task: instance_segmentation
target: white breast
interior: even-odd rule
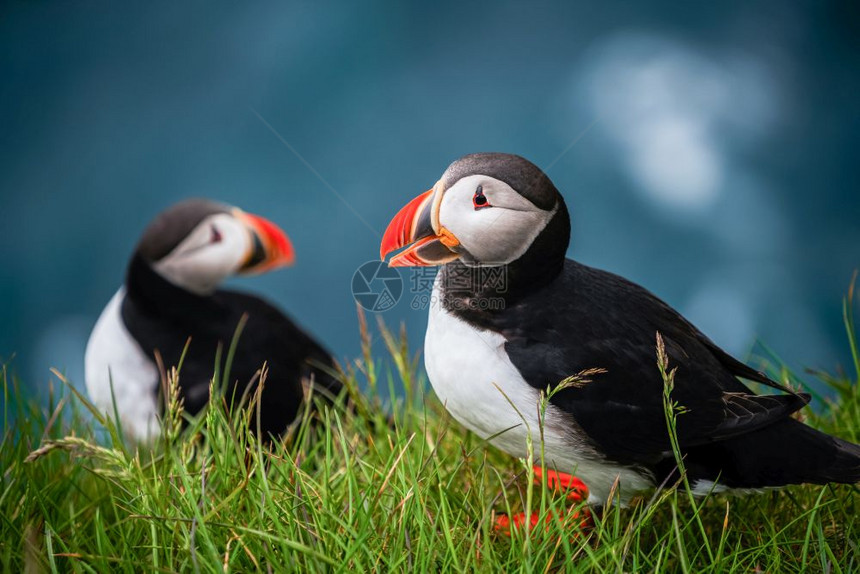
[[[159,381],[157,368],[153,360],[147,356],[122,322],[121,307],[126,291],[122,287],[112,298],[100,316],[88,341],[85,358],[85,372],[87,391],[93,403],[110,418],[114,418],[114,400],[124,433],[138,441],[149,441],[158,437],[160,430],[156,400]],[[111,380],[113,385],[113,398],[111,388]]]
[[[489,442],[515,457],[527,457],[527,437],[530,429],[537,462],[540,453],[539,391],[525,381],[504,350],[505,338],[497,333],[476,328],[446,310],[440,302],[439,281],[437,277],[425,341],[425,367],[434,391],[454,418],[464,426],[485,439],[501,433]],[[562,472],[574,473],[590,488],[589,502],[604,502],[615,480],[620,474],[625,499],[639,491],[652,487],[652,480],[637,471],[604,461],[577,431],[569,415],[550,404],[546,412],[547,425],[544,431],[544,446],[548,465]]]

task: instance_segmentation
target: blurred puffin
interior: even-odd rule
[[[237,387],[225,390],[227,397],[241,397],[247,386],[258,379],[258,372],[265,362],[269,370],[260,401],[260,423],[263,436],[281,434],[296,416],[304,395],[303,382],[312,379],[317,389],[323,388],[330,396],[339,394],[342,385],[329,373],[335,369],[331,355],[281,311],[256,296],[217,288],[220,283],[232,275],[260,273],[293,263],[293,248],[285,233],[268,220],[227,205],[203,199],[190,199],[174,205],[157,216],[144,231],[128,266],[125,283],[108,303],[93,329],[86,349],[85,370],[87,390],[94,403],[111,417],[115,406],[125,433],[142,442],[160,435],[159,411],[160,378],[154,355],[159,352],[166,368],[178,365],[187,341],[191,340],[180,371],[179,384],[186,412],[196,413],[207,403],[219,345],[225,356],[243,314],[248,316],[236,348],[229,377]]]
[[[575,472],[589,489],[589,503],[602,505],[618,478],[622,504],[638,493],[662,483],[676,471],[663,408],[663,381],[656,365],[656,334],[661,333],[672,366],[677,368],[672,398],[688,410],[677,418],[677,432],[691,486],[698,495],[728,489],[756,489],[798,483],[857,482],[860,478],[860,447],[815,430],[790,416],[809,402],[808,395],[797,394],[728,355],[668,305],[643,288],[616,275],[564,258],[570,235],[570,218],[561,194],[539,168],[519,156],[497,153],[467,155],[451,164],[433,188],[410,202],[393,218],[382,239],[381,258],[408,245],[388,263],[392,266],[442,265],[435,282],[425,343],[425,369],[437,395],[458,422],[513,456],[525,457],[527,431],[539,445],[538,393],[590,368],[606,370],[553,395],[546,412],[544,437],[547,466],[561,472]],[[756,396],[738,377],[772,386],[785,394]]]

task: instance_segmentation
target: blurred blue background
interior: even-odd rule
[[[795,368],[851,365],[840,316],[842,299],[860,259],[858,152],[860,148],[860,33],[857,3],[625,3],[400,3],[4,2],[0,13],[0,356],[32,387],[45,386],[54,365],[82,383],[84,345],[98,313],[123,280],[125,264],[143,227],[161,208],[190,195],[216,198],[264,215],[288,230],[298,254],[294,268],[233,283],[277,301],[343,359],[359,355],[357,320],[349,285],[356,267],[378,255],[379,236],[391,217],[409,199],[432,186],[450,161],[470,151],[518,152],[546,169],[571,206],[574,227],[569,256],[640,282],[679,309],[721,345],[746,359],[760,340]],[[410,310],[409,292],[384,318],[391,326],[405,320],[415,349],[423,339],[427,313]]]

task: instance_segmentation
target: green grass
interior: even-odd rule
[[[749,572],[860,572],[860,526],[856,518],[859,497],[855,486],[804,486],[742,497],[714,496],[694,500],[681,488],[663,490],[629,508],[610,507],[587,533],[557,520],[534,530],[516,529],[510,538],[493,531],[494,514],[521,511],[566,513],[566,498],[531,483],[531,467],[494,449],[452,421],[424,382],[417,356],[411,356],[403,335],[397,338],[380,327],[381,344],[372,352],[368,330],[363,329],[364,355],[350,366],[349,380],[356,410],[324,409],[320,416],[307,411],[289,437],[280,444],[264,446],[247,431],[255,416],[229,418],[221,404],[209,409],[182,432],[178,406],[173,400],[163,436],[154,449],[135,448],[120,441],[121,431],[105,420],[107,431],[94,431],[85,401],[59,380],[47,404],[20,399],[16,381],[2,371],[5,400],[0,489],[0,564],[6,572],[71,571],[418,571]],[[860,395],[856,379],[820,375],[833,390],[834,398],[803,414],[812,425],[854,441],[860,439]],[[659,366],[667,380],[667,425],[683,414],[670,403],[671,373],[663,361]],[[401,400],[382,406],[380,388]],[[373,359],[383,345],[389,358],[382,362]],[[535,444],[533,458],[539,462],[542,444]],[[360,385],[369,390],[361,397],[354,390]]]

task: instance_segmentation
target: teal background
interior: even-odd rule
[[[795,368],[851,365],[841,321],[841,302],[860,257],[858,174],[860,58],[857,4],[845,2],[602,3],[168,2],[15,2],[0,4],[0,355],[32,387],[45,386],[54,365],[80,383],[85,340],[101,309],[122,281],[125,264],[140,231],[159,210],[186,196],[208,196],[260,213],[281,225],[293,239],[298,259],[295,267],[233,285],[258,292],[281,305],[343,358],[359,355],[358,329],[350,285],[355,268],[377,257],[380,234],[393,214],[409,199],[432,186],[449,162],[470,151],[519,152],[547,170],[572,209],[573,235],[569,255],[637,281],[663,297],[727,349],[746,358],[759,339]],[[423,337],[427,313],[411,310],[408,273],[403,300],[383,317],[392,326],[404,320],[416,349]]]

